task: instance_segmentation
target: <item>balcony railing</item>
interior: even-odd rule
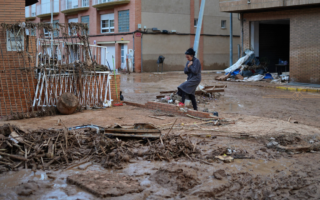
[[[25,16],[26,18],[30,17],[30,6],[26,6],[28,7],[25,7]]]
[[[66,14],[68,13],[72,13],[80,11],[87,10],[89,9],[89,0],[62,0],[61,3],[61,12]]]
[[[36,7],[34,4],[33,6],[29,6],[25,7],[25,16],[26,20],[32,20],[36,18]]]
[[[126,4],[130,3],[130,0],[93,0],[93,7],[100,9],[110,7],[117,5]]]
[[[41,18],[43,17],[47,17],[50,16],[51,12],[51,0],[40,4],[41,5],[37,5],[37,16]],[[55,15],[59,14],[59,0],[53,0],[53,14]]]

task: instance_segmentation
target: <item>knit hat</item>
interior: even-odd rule
[[[186,55],[190,55],[195,56],[195,52],[196,53],[193,49],[194,48],[189,48],[185,53]]]

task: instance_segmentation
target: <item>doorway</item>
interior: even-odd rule
[[[121,69],[126,69],[127,67],[127,62],[126,60],[128,52],[128,45],[126,44],[121,44]]]
[[[112,45],[101,45],[107,47],[107,49],[103,48],[101,50],[101,64],[104,65],[108,66],[112,71],[116,65],[115,52],[115,45],[113,44],[114,45],[110,44]],[[113,62],[112,55],[114,58],[114,64]]]
[[[251,49],[253,49],[256,57],[258,57],[261,63],[262,64],[267,66],[269,72],[285,72],[285,71],[289,72],[290,66],[289,60],[290,54],[290,19],[284,19],[282,20],[259,21],[251,22],[250,32],[251,38]],[[276,67],[281,61],[285,61],[287,63],[287,67],[280,68]]]

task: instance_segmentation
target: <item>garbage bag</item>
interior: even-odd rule
[[[241,72],[241,75],[244,77],[249,77],[253,75],[253,74],[251,70],[245,70]]]
[[[255,74],[265,75],[263,74],[265,74],[265,70],[261,68],[259,68],[255,70]]]
[[[249,82],[253,82],[262,80],[264,77],[264,75],[256,75],[252,76],[247,79],[243,80],[244,81]]]
[[[273,77],[270,73],[268,73],[266,74],[265,75],[264,79],[271,79],[272,81]]]

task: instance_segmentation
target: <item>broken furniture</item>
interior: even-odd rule
[[[275,64],[276,70],[276,71],[278,74],[279,75],[283,73],[281,72],[289,72],[289,65],[287,64]],[[279,71],[279,67],[280,69],[280,74]],[[281,69],[284,68],[284,71]],[[288,67],[288,71],[287,69]]]

